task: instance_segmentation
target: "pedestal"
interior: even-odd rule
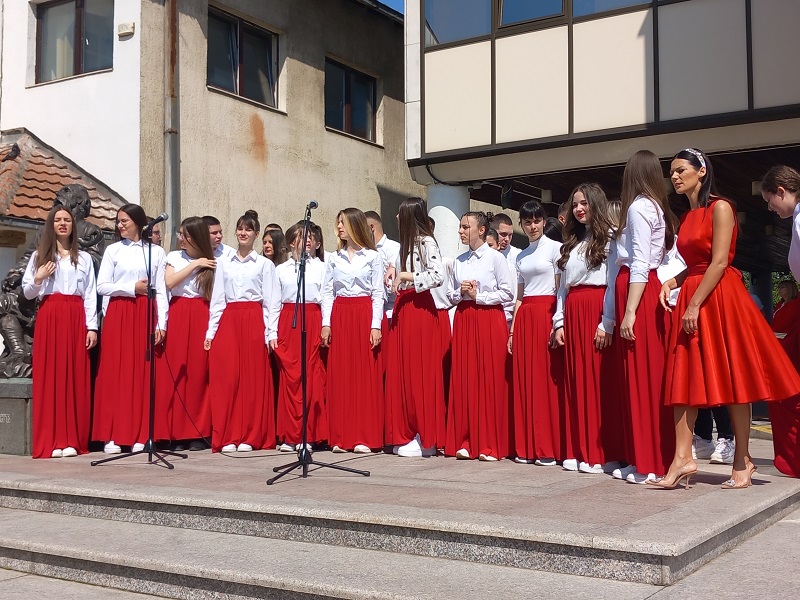
[[[0,379],[0,454],[30,455],[32,451],[32,416],[31,412],[32,402],[32,379]]]

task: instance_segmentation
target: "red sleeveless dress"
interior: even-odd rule
[[[800,393],[800,377],[745,287],[740,272],[729,266],[715,288],[700,307],[697,332],[690,335],[683,330],[681,320],[710,263],[713,231],[713,206],[721,199],[712,201],[707,207],[689,211],[682,219],[677,242],[678,250],[687,264],[688,272],[673,313],[673,320],[668,347],[665,399],[666,405],[685,405],[705,407],[787,399]],[[735,224],[727,262],[733,262],[738,231]]]

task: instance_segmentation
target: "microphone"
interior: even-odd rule
[[[316,202],[317,201],[311,200],[308,205],[308,208],[311,209],[317,209],[318,207],[318,203]]]
[[[161,213],[160,215],[151,221],[143,228],[142,233],[148,232],[147,233],[151,232],[153,227],[158,224],[168,220],[169,217],[167,213]]]

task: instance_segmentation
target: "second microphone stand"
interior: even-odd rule
[[[271,485],[284,476],[297,469],[302,469],[302,477],[307,478],[310,465],[330,468],[364,476],[370,476],[369,471],[360,470],[339,465],[320,462],[313,459],[312,453],[309,448],[307,428],[308,414],[307,389],[307,361],[306,298],[305,294],[306,264],[309,257],[307,250],[307,242],[310,231],[311,215],[312,207],[310,203],[306,208],[303,229],[301,251],[297,276],[297,291],[292,326],[294,330],[297,325],[298,309],[300,313],[301,329],[300,345],[301,353],[301,385],[302,407],[302,424],[301,443],[297,452],[297,460],[291,463],[273,468],[273,472],[279,474],[266,481],[267,485]]]

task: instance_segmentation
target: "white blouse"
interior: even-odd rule
[[[372,298],[372,314],[371,329],[380,329],[384,308],[384,280],[385,270],[382,258],[379,252],[364,247],[355,252],[351,261],[346,249],[342,249],[332,253],[326,262],[326,268],[322,292],[322,325],[329,327],[331,322],[331,315],[334,301],[336,297],[359,297],[368,296]]]
[[[684,260],[677,250],[677,237],[674,245],[666,254],[662,263],[657,269],[657,273],[659,280],[662,284],[667,281],[679,275],[687,268]],[[673,307],[677,304],[677,300],[680,292],[680,287],[676,287],[675,289],[671,290],[669,298],[669,305]]]
[[[474,279],[479,284],[475,302],[481,305],[505,305],[513,301],[514,296],[515,280],[506,258],[499,252],[491,248],[484,242],[479,248],[462,253],[455,259],[447,297],[455,304],[468,297],[461,298],[461,282]]]
[[[107,247],[103,255],[97,278],[97,290],[100,295],[108,297],[136,297],[135,285],[138,281],[147,279],[147,270],[148,248],[141,241],[133,242],[126,238]],[[168,308],[168,300],[165,279],[166,256],[162,247],[152,244],[152,278],[156,292],[156,298],[158,318],[158,327],[162,332],[166,330]]]
[[[322,289],[325,273],[325,263],[313,256],[306,262],[305,277],[305,292],[306,302],[310,304],[322,304]],[[299,262],[291,258],[275,268],[280,286],[281,303],[294,303],[297,298],[297,279]]]
[[[627,212],[627,223],[617,240],[617,255],[616,264],[621,267],[626,265],[630,270],[630,283],[647,283],[650,270],[657,269],[662,262],[665,251],[665,220],[661,208],[650,198],[640,195],[631,204]]]
[[[533,296],[556,295],[556,276],[560,271],[557,265],[560,255],[561,244],[543,236],[519,253],[516,260],[515,268],[518,284],[524,286],[524,296]]]
[[[600,265],[590,270],[586,258],[586,242],[580,242],[570,253],[569,258],[561,275],[560,283],[557,295],[557,305],[553,320],[554,328],[564,327],[564,308],[566,297],[570,288],[581,285],[604,287],[608,284],[608,274],[607,261],[603,261]],[[614,307],[614,294],[606,292],[604,300],[602,318],[598,327],[607,333],[613,333],[615,324]],[[607,252],[611,251],[608,244]]]
[[[398,290],[414,289],[419,293],[436,288],[441,286],[444,280],[445,271],[440,250],[434,238],[427,236],[417,238],[411,252],[411,270],[405,265],[400,264],[401,259],[399,253],[394,264],[397,273],[404,272],[413,272],[414,282],[401,282],[398,286]]]
[[[505,250],[501,251],[501,253],[506,259],[513,276],[516,275],[516,262],[521,250],[509,243]],[[515,284],[513,291],[513,296],[510,302],[504,304],[504,310],[509,327],[513,318],[514,307],[517,299],[517,293],[518,289]]]
[[[215,259],[218,259],[224,255],[226,256],[236,254],[236,249],[226,245],[224,243],[220,243],[220,244],[214,251],[214,255]]]
[[[22,287],[24,295],[29,301],[38,296],[40,300],[49,295],[55,294],[74,295],[83,297],[86,326],[88,330],[97,330],[97,290],[93,262],[89,254],[83,251],[78,251],[78,265],[73,265],[69,256],[55,260],[56,268],[55,272],[40,284],[35,284],[36,264],[37,253],[35,250],[30,258],[22,280]]]
[[[271,261],[253,251],[242,260],[236,253],[217,259],[214,285],[210,305],[210,316],[206,339],[213,339],[217,331],[220,319],[228,302],[257,302],[262,305],[265,330],[265,343],[273,339],[277,339],[277,324],[280,308],[280,292],[274,265]]]
[[[400,247],[399,243],[390,239],[384,234],[380,240],[376,243],[376,247],[382,258],[384,274],[390,265],[396,265],[399,259]],[[391,288],[387,286],[384,291],[384,308],[387,318],[391,318],[393,312],[393,308],[396,300],[396,294],[392,293]]]
[[[450,299],[448,293],[450,288],[454,262],[452,258],[442,257],[442,262],[444,277],[441,285],[430,290],[432,296],[437,310],[448,310],[454,306]]]
[[[177,297],[196,298],[201,298],[203,295],[197,284],[197,278],[201,269],[196,269],[185,278],[173,287],[170,291],[171,296]],[[166,262],[177,272],[185,268],[194,260],[184,251],[174,251],[167,254]]]
[[[792,236],[788,258],[790,269],[795,279],[800,279],[800,202],[795,208],[793,214]]]

